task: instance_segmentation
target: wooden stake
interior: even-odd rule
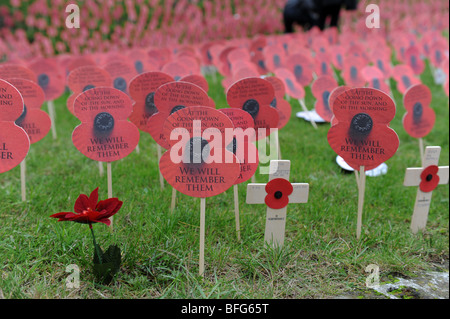
[[[199,273],[203,278],[204,276],[204,270],[205,266],[204,259],[204,252],[205,232],[205,208],[206,204],[205,202],[205,198],[201,198],[200,201],[200,242],[199,263]]]
[[[359,186],[358,191],[359,189],[358,204],[357,227],[357,239],[359,239],[361,234],[362,219],[362,215],[364,202],[365,182],[365,168],[364,166],[360,166],[360,173]]]
[[[54,101],[52,100],[48,101],[47,102],[48,109],[50,120],[51,118],[51,127],[53,139],[57,139],[57,135],[55,123],[55,114]]]
[[[21,178],[21,193],[22,201],[26,201],[26,161],[24,158],[23,160],[20,164]]]
[[[175,188],[172,188],[172,192],[171,207],[171,214],[174,211],[176,203],[176,196],[177,192]]]
[[[307,109],[305,104],[304,99],[299,99],[299,102],[303,110],[306,114],[308,119],[311,123],[314,128],[317,129],[317,125],[314,120],[310,115],[308,109]]]
[[[99,174],[101,178],[104,174],[104,171],[103,162],[99,161],[98,164],[99,170]]]
[[[233,185],[234,196],[234,200],[235,218],[236,228],[237,238],[239,242],[241,240],[240,231],[240,225],[239,206],[238,188],[238,184],[234,184],[236,185]]]
[[[140,152],[139,144],[135,146],[137,147],[135,149],[137,154],[141,153]]]
[[[275,129],[273,133],[273,138],[275,139],[276,147],[278,153],[277,155],[277,159],[280,160],[281,158],[280,146],[279,141],[278,129]]]
[[[359,176],[359,175],[357,170],[354,170],[355,175],[356,179],[357,186],[359,190],[360,181]]]
[[[419,146],[420,152],[421,162],[422,167],[424,163],[424,150],[423,139],[421,138],[419,138]]]
[[[157,146],[157,150],[158,160],[158,164],[159,166],[159,162],[161,158],[161,154],[162,152],[161,147],[158,143]],[[162,172],[159,172],[160,182],[161,189],[164,189],[164,179],[161,173]]]
[[[108,194],[108,198],[112,198],[112,175],[111,162],[107,162],[107,176]],[[110,228],[112,231],[113,221],[113,216],[110,217],[111,224],[111,228]]]

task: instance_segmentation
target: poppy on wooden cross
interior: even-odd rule
[[[411,230],[414,234],[421,230],[425,229],[433,190],[438,186],[436,185],[447,184],[449,181],[449,166],[437,166],[440,154],[441,147],[437,146],[427,146],[425,152],[423,162],[423,167],[413,168],[407,168],[403,185],[406,186],[419,186],[416,197],[411,223]]]
[[[306,203],[308,199],[309,187],[308,183],[289,183],[290,167],[290,160],[271,160],[269,168],[269,181],[267,184],[257,183],[251,183],[247,185],[247,191],[246,204],[266,204],[267,208],[265,232],[265,243],[280,247],[283,246],[285,234],[286,214],[288,204],[297,203]]]

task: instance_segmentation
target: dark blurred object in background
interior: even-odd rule
[[[357,6],[358,0],[288,0],[283,11],[283,18],[285,29],[285,33],[289,33],[293,32],[294,24],[297,24],[305,30],[309,30],[314,26],[316,26],[323,30],[327,27],[337,27],[338,25],[340,11],[343,6],[347,10],[356,10]],[[327,18],[330,18],[330,23],[326,26]]]

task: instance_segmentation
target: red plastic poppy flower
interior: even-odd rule
[[[256,77],[251,77],[249,78],[245,78],[236,82],[229,87],[226,94],[228,104],[232,108],[239,108],[249,113],[254,118],[254,126],[257,133],[256,138],[258,140],[270,135],[270,129],[278,128],[279,115],[277,110],[270,105],[275,97],[275,92],[271,83],[267,80]]]
[[[147,131],[147,121],[152,115],[158,112],[154,102],[154,96],[157,89],[162,85],[174,81],[173,77],[165,73],[157,71],[150,71],[138,75],[132,79],[129,85],[129,91],[130,97],[134,100],[133,111],[129,117],[130,121],[136,125],[141,130],[145,132]]]
[[[405,93],[402,101],[407,112],[406,112],[402,120],[405,131],[411,136],[415,138],[421,138],[427,135],[433,128],[435,121],[435,113],[433,109],[429,107],[432,97],[431,92],[427,86],[422,84],[418,84],[410,87]]]
[[[158,113],[153,114],[147,121],[147,127],[145,131],[149,133],[156,142],[162,147],[166,149],[171,148],[163,132],[163,127],[166,120],[171,114],[180,109],[191,106],[206,106],[212,107],[210,98],[205,91],[195,84],[179,81],[171,82],[161,85],[155,92],[154,97],[154,103]]]
[[[315,105],[315,109],[318,115],[326,121],[330,122],[333,116],[332,110],[329,104],[329,97],[331,93],[338,85],[337,81],[331,76],[327,75],[324,75],[319,77],[315,80],[311,86],[311,90],[313,94],[316,99]]]
[[[265,204],[269,207],[273,209],[279,209],[283,208],[287,206],[289,202],[289,196],[293,191],[293,187],[291,183],[287,180],[282,178],[275,178],[270,181],[266,184],[265,189],[267,194],[265,198]]]
[[[439,183],[439,177],[437,174],[439,170],[438,166],[434,165],[430,165],[422,171],[421,176],[420,174],[421,181],[419,185],[420,190],[423,192],[430,192],[434,190],[437,186]]]
[[[367,170],[373,169],[393,156],[397,150],[399,143],[399,139],[395,131],[388,127],[389,123],[395,116],[395,105],[392,99],[382,91],[370,88],[354,88],[345,91],[336,97],[333,106],[333,111],[338,123],[332,126],[328,132],[327,138],[331,148],[349,164],[354,170],[359,170],[361,165]]]
[[[178,191],[188,196],[204,198],[217,195],[225,191],[235,183],[240,173],[240,164],[238,158],[226,148],[234,140],[232,132],[234,127],[229,117],[223,113],[213,108],[205,106],[193,106],[180,109],[171,114],[164,123],[164,135],[168,137],[169,149],[161,157],[159,164],[161,173],[167,182]]]
[[[58,218],[58,221],[71,221],[85,224],[100,223],[105,224],[109,226],[111,222],[109,218],[118,212],[124,203],[116,198],[111,198],[104,200],[98,201],[98,187],[88,196],[84,194],[80,194],[75,203],[74,208],[74,212],[61,212],[52,215],[49,217]]]

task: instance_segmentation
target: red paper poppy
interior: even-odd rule
[[[158,112],[154,100],[154,96],[157,89],[162,85],[174,81],[173,77],[165,73],[157,71],[152,71],[148,72],[145,72],[134,77],[129,84],[129,91],[130,97],[134,100],[133,111],[129,117],[130,121],[136,125],[141,131],[147,132],[147,122],[150,117]]]
[[[0,78],[3,79],[17,78],[26,79],[35,82],[37,82],[37,77],[35,73],[33,71],[26,67],[22,65],[9,63],[5,63],[0,65]]]
[[[157,63],[156,59],[152,59],[151,57],[147,55],[145,50],[136,48],[129,52],[127,56],[130,59],[134,66],[134,68],[137,73],[137,74],[141,74],[145,72],[156,71],[158,70]]]
[[[414,85],[419,84],[421,83],[419,79],[416,78],[414,73],[412,69],[407,65],[406,64],[402,64],[400,65],[396,65],[393,69],[392,73],[394,78],[397,83],[397,88],[401,94],[405,94],[406,90],[410,87]]]
[[[89,158],[97,161],[110,162],[118,160],[127,156],[134,150],[138,143],[139,139],[139,130],[135,125],[127,120],[128,116],[132,111],[132,102],[128,95],[117,89],[109,87],[97,87],[86,91],[78,95],[74,103],[74,113],[81,122],[81,124],[75,128],[72,134],[72,140],[75,147],[83,154]]]
[[[333,45],[330,50],[331,58],[331,62],[336,69],[341,70],[342,70],[344,62],[345,53],[345,49],[340,45]]]
[[[231,75],[231,67],[230,62],[228,59],[228,54],[235,49],[238,47],[230,45],[232,46],[230,46],[224,47],[220,52],[218,56],[218,58],[215,62],[216,67],[221,75],[226,77]]]
[[[252,55],[251,60],[256,66],[259,73],[261,75],[267,74],[269,71],[266,66],[265,62],[265,58],[263,53],[261,52],[263,51],[257,51]]]
[[[44,90],[45,96],[46,101],[55,100],[63,94],[65,87],[65,76],[56,61],[52,59],[47,59],[41,58],[33,61],[28,67],[37,75],[37,82],[40,87]]]
[[[69,111],[74,115],[73,104],[76,97],[81,93],[89,89],[96,87],[108,87],[112,86],[112,79],[109,73],[105,70],[94,65],[90,65],[86,66],[82,66],[74,69],[68,74],[67,79],[67,84],[69,88],[73,93],[69,96],[67,100],[66,105]]]
[[[111,61],[102,66],[103,69],[107,71],[110,75],[112,79],[112,86],[116,89],[128,94],[129,90],[128,85],[132,78],[138,74],[135,69],[132,63],[129,59],[125,58],[125,59]]]
[[[51,127],[51,120],[48,114],[44,111],[40,109],[45,99],[45,95],[41,87],[32,81],[24,79],[17,79],[13,78],[7,80],[18,89],[22,96],[24,103],[23,111],[20,117],[16,120],[16,124],[23,128],[28,134],[31,144],[38,142],[47,135]]]
[[[344,62],[344,66],[341,74],[346,84],[346,85],[356,87],[362,87],[365,85],[365,81],[361,74],[361,71],[364,66],[366,66],[365,60],[361,57],[353,57],[347,56]]]
[[[438,174],[437,174],[439,170],[438,166],[434,165],[429,166],[423,170],[420,176],[421,181],[419,185],[420,190],[423,192],[430,192],[434,190],[437,186],[439,183],[439,178]]]
[[[275,178],[268,182],[265,187],[265,190],[267,194],[265,198],[265,204],[269,207],[273,209],[279,209],[283,208],[287,206],[289,202],[289,196],[293,191],[293,187],[291,183],[287,180],[282,178]]]
[[[421,138],[427,135],[433,128],[435,121],[435,113],[433,109],[429,107],[432,97],[430,89],[425,84],[417,84],[409,88],[404,95],[403,102],[406,112],[402,120],[405,131],[411,136],[415,138]]]
[[[292,110],[290,103],[284,99],[285,95],[285,86],[283,81],[278,78],[274,76],[270,76],[265,78],[265,79],[271,83],[275,91],[275,97],[271,104],[271,106],[277,109],[279,113],[278,129],[283,128],[287,124],[290,119]]]
[[[386,84],[385,79],[385,77],[382,71],[378,68],[374,66],[367,66],[362,69],[361,73],[363,78],[366,82],[366,87],[368,87],[378,89],[384,92],[389,95],[390,93],[390,87]]]
[[[312,83],[311,88],[312,93],[316,99],[315,104],[315,109],[318,115],[326,121],[330,122],[333,116],[332,108],[329,105],[329,98],[330,94],[338,85],[337,81],[331,76],[327,75],[324,75],[319,77]]]
[[[274,71],[275,76],[277,77],[284,82],[285,86],[286,92],[289,96],[294,98],[297,99],[303,99],[305,96],[305,92],[303,86],[298,82],[297,82],[295,77],[293,73],[289,70],[285,68],[279,68]]]
[[[419,51],[418,47],[414,46],[411,46],[406,50],[405,55],[405,59],[406,63],[410,66],[414,73],[414,74],[419,75],[423,72],[425,68],[425,64],[421,57],[420,51]]]
[[[2,93],[0,109],[0,173],[10,170],[18,165],[26,156],[30,147],[30,143],[28,135],[21,127],[17,126],[14,122],[22,113],[24,108],[23,100],[21,95],[15,87],[6,81],[0,79],[0,89]]]
[[[327,138],[331,148],[349,164],[354,170],[359,170],[361,166],[365,166],[365,170],[373,169],[393,156],[397,150],[399,143],[398,135],[388,125],[395,115],[395,105],[392,99],[386,94],[379,90],[368,88],[353,88],[345,91],[336,97],[333,106],[333,111],[338,123],[332,126],[328,132]]]
[[[327,54],[319,54],[317,55],[316,55],[314,60],[315,62],[315,67],[314,71],[318,78],[325,75],[330,76],[334,76],[334,72],[331,65],[331,60],[329,55]]]
[[[338,122],[335,116],[334,117],[333,107],[336,97],[340,95],[342,93],[351,88],[352,87],[344,86],[338,86],[330,92],[329,98],[328,100],[328,104],[330,108],[333,113],[332,119],[330,121],[332,126],[338,123]]]
[[[190,74],[192,75],[187,75],[182,77],[180,80],[181,81],[195,84],[196,85],[203,89],[206,93],[209,91],[209,85],[206,79],[202,75],[196,74]]]
[[[271,83],[264,79],[256,77],[252,77],[250,78],[245,78],[236,82],[230,86],[226,93],[227,101],[230,107],[242,109],[247,112],[253,117],[257,134],[256,139],[258,140],[270,135],[270,128],[274,129],[278,127],[279,116],[278,111],[270,106],[275,96],[275,92]]]
[[[123,202],[115,198],[111,198],[104,200],[98,201],[98,187],[93,191],[92,191],[89,197],[84,194],[80,194],[75,203],[74,208],[74,212],[61,212],[52,215],[49,217],[58,218],[58,221],[71,221],[84,224],[101,223],[105,224],[109,226],[111,222],[109,218],[116,214],[122,206]]]
[[[224,108],[219,110],[230,118],[235,128],[234,132],[233,141],[229,144],[226,147],[228,151],[232,151],[236,156],[240,163],[240,174],[235,183],[236,184],[242,183],[250,179],[256,172],[259,162],[258,151],[255,145],[250,141],[254,140],[254,123],[253,119],[249,113],[240,109],[234,108]]]
[[[282,45],[278,44],[274,44],[267,46],[264,48],[263,53],[265,57],[265,65],[268,70],[272,72],[278,68],[284,67],[284,65],[286,58],[286,54],[284,49]]]
[[[205,91],[195,84],[179,81],[171,82],[161,85],[155,92],[154,97],[154,103],[158,112],[152,115],[147,121],[147,127],[145,131],[149,133],[156,142],[163,148],[167,149],[171,146],[166,139],[163,132],[163,125],[167,118],[174,112],[180,109],[190,106],[207,106],[214,108],[211,104],[210,98]]]
[[[309,57],[305,55],[300,53],[296,53],[287,57],[285,69],[287,69],[294,75],[296,82],[303,86],[308,86],[313,79],[313,71],[312,62]]]
[[[162,155],[159,164],[161,173],[168,183],[182,193],[192,197],[206,198],[220,194],[233,185],[240,175],[240,163],[236,156],[231,152],[227,150],[227,146],[232,143],[233,135],[225,132],[228,130],[233,131],[234,127],[229,117],[223,113],[213,108],[202,106],[192,106],[180,109],[169,116],[164,124],[164,135],[168,137],[169,150]]]

